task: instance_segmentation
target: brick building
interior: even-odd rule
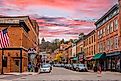
[[[94,54],[95,56],[96,50],[96,41],[95,30],[92,31],[88,34],[85,36],[84,41],[84,55],[85,53],[84,57],[85,55],[86,64],[90,66],[89,69],[92,69],[94,62],[92,61]]]
[[[120,64],[121,59],[120,55],[121,57],[121,41],[120,43],[121,35],[121,24],[120,26],[121,22],[120,24],[121,18],[121,14],[119,14],[119,12],[121,8],[119,8],[119,4],[114,5],[105,15],[104,15],[95,23],[96,27],[96,34],[97,40],[96,38],[97,44],[97,53],[99,53],[95,55],[94,59],[98,60],[98,63],[102,65],[100,66],[104,67],[102,68],[106,70],[112,70],[110,71],[114,70],[117,71],[121,70],[121,64]],[[106,54],[106,58],[104,58],[105,56]]]
[[[84,37],[85,37],[84,33],[81,33],[79,36],[79,37],[76,42],[76,55],[78,58],[78,62],[80,63],[84,63]]]
[[[22,72],[27,71],[28,59],[28,49],[31,48],[35,48],[37,51],[38,49],[39,38],[38,40],[39,29],[38,25],[35,20],[31,20],[28,16],[19,16],[13,17],[5,16],[1,16],[0,19],[0,30],[4,29],[8,27],[8,33],[10,40],[10,46],[6,48],[0,49],[0,73],[2,70],[2,68],[4,72]],[[3,57],[4,55],[4,59],[2,62],[2,54],[4,54]],[[2,67],[2,63],[3,61],[3,65]]]

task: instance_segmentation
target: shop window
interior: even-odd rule
[[[116,18],[114,21],[114,31],[118,29],[118,20]]]
[[[113,48],[113,41],[111,37],[110,42],[110,50],[114,49]]]
[[[117,56],[116,59],[116,70],[119,71],[120,71],[120,56]]]
[[[100,31],[100,38],[102,38],[102,28]]]
[[[7,57],[4,57],[3,62],[3,67],[7,67]]]
[[[111,58],[108,58],[107,61],[107,69],[111,69]]]
[[[110,33],[114,32],[113,31],[113,22],[111,22],[110,25]]]
[[[109,29],[110,25],[108,25],[107,28],[107,34],[109,34]]]
[[[92,37],[92,44],[93,42],[93,35]]]
[[[19,66],[19,60],[15,60],[15,65],[18,66]]]
[[[105,35],[107,35],[107,25],[105,28]]]
[[[105,51],[105,41],[103,44],[103,51]]]
[[[115,71],[116,67],[116,57],[113,57],[112,60],[112,69],[114,69]]]
[[[100,37],[100,31],[98,31],[98,40]]]
[[[108,51],[110,47],[110,42],[108,38],[106,43],[107,47],[106,45],[107,49]]]
[[[118,46],[118,37],[116,37],[118,36],[114,37],[114,48],[116,48],[117,50]]]
[[[103,36],[105,36],[105,28],[103,28]]]

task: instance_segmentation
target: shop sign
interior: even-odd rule
[[[5,19],[1,18],[0,19],[0,24],[19,24],[19,20],[15,19],[7,19],[3,18]]]

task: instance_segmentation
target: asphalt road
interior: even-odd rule
[[[121,81],[121,73],[115,72],[103,72],[101,77],[98,77],[97,73],[91,72],[79,72],[73,71],[63,68],[54,67],[51,73],[42,73],[40,74],[27,76],[19,78],[12,80],[13,81],[47,81],[45,80],[50,81],[55,81],[59,80],[57,81],[63,81],[61,80],[66,81],[75,80],[88,81],[86,80],[91,81],[89,80],[94,81],[100,81],[98,80],[104,81],[108,81],[112,80],[115,81],[119,81],[119,80]]]

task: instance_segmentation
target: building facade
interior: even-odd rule
[[[102,65],[103,69],[107,70],[111,70],[111,71],[115,70],[116,71],[120,71],[121,69],[121,51],[120,53],[121,49],[121,43],[120,41],[121,37],[121,33],[120,18],[121,14],[120,16],[119,12],[121,8],[119,8],[119,4],[114,5],[105,15],[104,15],[95,23],[96,27],[97,47],[97,51],[98,55],[101,54],[103,55],[106,54],[106,58],[102,58],[102,61],[100,56],[100,58],[96,58],[100,60],[99,63]]]
[[[84,52],[85,56],[84,54],[86,62],[86,63],[89,68],[90,69],[94,68],[93,67],[94,62],[92,61],[94,54],[95,56],[96,50],[96,41],[95,30],[92,31],[88,34],[85,36],[84,41]]]
[[[85,37],[84,33],[81,33],[76,41],[76,55],[78,59],[78,63],[84,63],[84,37]]]
[[[0,30],[4,29],[8,27],[8,33],[10,41],[10,46],[6,48],[0,49],[0,71],[7,72],[22,72],[27,71],[28,59],[28,50],[29,48],[33,48],[37,50],[38,51],[39,38],[38,37],[39,32],[39,28],[36,22],[37,21],[32,20],[27,16],[19,16],[15,17],[1,16],[0,19]],[[3,59],[2,61],[2,57],[4,57]]]

